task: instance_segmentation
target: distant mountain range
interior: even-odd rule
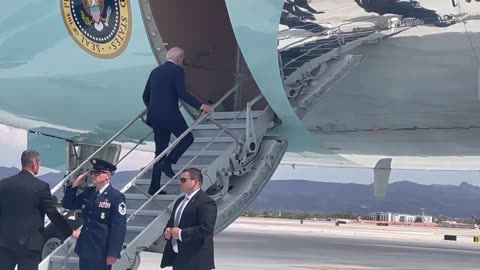
[[[480,187],[464,182],[457,186],[451,185],[423,185],[407,181],[396,182],[389,184],[386,199],[378,199],[373,196],[373,184],[368,185],[356,184],[330,183],[300,180],[283,180],[281,181],[270,181],[250,208],[256,210],[286,210],[323,213],[331,213],[351,211],[364,215],[373,212],[380,211],[410,214],[421,214],[421,208],[426,208],[426,214],[435,216],[444,215],[452,217],[463,217],[480,216]]]
[[[411,214],[421,214],[421,208],[426,208],[426,214],[435,216],[444,215],[452,217],[461,217],[480,216],[480,187],[464,182],[457,186],[453,185],[423,185],[407,181],[396,182],[389,185],[386,199],[378,199],[373,196],[373,185],[333,183],[301,180],[271,180],[249,209],[258,210],[285,210],[324,213],[333,213],[351,211],[364,215],[372,212],[381,211]],[[121,188],[136,175],[138,171],[120,171],[115,174],[112,182],[115,187]],[[63,178],[63,173],[49,173],[38,177],[53,186]],[[16,174],[20,171],[15,168],[0,167],[0,179]]]

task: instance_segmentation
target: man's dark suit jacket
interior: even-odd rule
[[[143,100],[147,109],[147,124],[152,127],[164,127],[170,123],[175,122],[183,118],[178,107],[179,98],[185,102],[198,110],[200,110],[202,103],[188,92],[185,88],[185,74],[183,68],[169,61],[155,68],[151,73],[144,90],[143,96]]]
[[[65,237],[69,237],[72,233],[72,229],[64,218],[60,214],[54,205],[51,194],[49,185],[35,177],[28,171],[23,170],[18,174],[0,181],[0,247],[6,248],[12,250],[25,250],[38,251],[42,250],[44,243],[44,222],[46,214],[55,226]]]
[[[217,213],[217,209],[216,202],[212,199],[203,191],[199,190],[189,202],[183,211],[179,226],[181,233],[182,241],[178,241],[178,249],[179,253],[175,256],[172,245],[171,240],[168,240],[165,247],[161,264],[162,268],[175,265],[175,270],[209,270],[215,268],[214,259],[214,248],[213,237]],[[174,216],[177,208],[184,198],[184,196],[176,201],[170,218],[166,227],[173,227],[174,223]]]

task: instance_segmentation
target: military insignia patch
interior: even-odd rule
[[[113,58],[121,54],[126,48],[130,39],[131,29],[131,10],[130,1],[124,0],[60,0],[63,20],[68,31],[73,39],[83,50],[92,55],[99,58]]]
[[[101,201],[103,202],[99,202],[99,206],[97,207],[102,208],[110,209],[111,205],[112,204],[106,201]]]
[[[126,205],[123,201],[122,203],[120,203],[118,207],[118,211],[121,215],[125,215],[126,213]]]
[[[100,217],[101,219],[105,219],[105,214],[106,213],[102,212]]]

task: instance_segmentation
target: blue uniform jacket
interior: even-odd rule
[[[120,258],[120,254],[124,241],[126,233],[126,212],[125,195],[112,187],[110,183],[103,193],[99,194],[95,200],[95,187],[89,188],[82,193],[77,195],[78,188],[67,187],[62,203],[63,207],[70,210],[79,209],[83,209],[83,225],[80,236],[76,245],[75,252],[82,258],[99,260],[104,259],[109,256]]]
[[[144,90],[143,97],[143,101],[147,108],[147,124],[152,127],[158,126],[163,127],[169,123],[175,122],[183,118],[178,107],[179,99],[181,99],[188,104],[198,110],[202,107],[202,103],[188,92],[185,87],[185,74],[183,68],[169,61],[155,68],[151,73]]]

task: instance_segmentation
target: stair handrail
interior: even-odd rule
[[[154,131],[151,131],[139,141],[136,143],[134,147],[133,147],[117,161],[114,165],[116,166],[120,163],[132,152],[148,138],[153,132]],[[44,224],[44,227],[47,227],[51,222],[49,219],[48,222]],[[90,158],[86,160],[88,161]],[[52,194],[54,193],[53,191]]]
[[[131,153],[140,145],[151,135],[153,134],[153,130],[151,131],[139,141],[136,143],[134,147],[133,147],[115,163],[115,167],[116,166],[120,163]]]
[[[161,159],[172,151],[184,137],[188,135],[192,130],[208,117],[212,120],[213,119],[210,115],[206,113],[202,113],[194,122],[193,124],[189,126],[187,130],[185,131],[178,137],[165,149],[141,170],[122,190],[128,189],[130,187],[148,170]],[[216,102],[213,106],[214,109],[226,100],[231,94],[240,89],[237,84],[236,84]],[[160,188],[152,197],[158,194],[161,190]],[[214,120],[213,123],[219,126],[220,124]],[[232,134],[229,135],[236,139]]]
[[[185,169],[204,151],[214,142],[216,138],[222,134],[223,132],[227,133],[228,127],[233,123],[228,123],[226,126],[222,125],[217,122],[217,126],[218,125],[222,126],[216,136],[211,139],[207,145],[203,147],[201,151],[200,151],[176,173],[173,177],[163,184],[161,188],[158,190],[145,202],[135,211],[127,218],[127,223],[132,219],[134,219],[137,214],[142,211],[145,206],[152,201],[155,196],[157,195],[179,176],[180,173]],[[238,112],[232,120],[232,122],[238,119],[243,112],[247,110],[248,106],[252,106],[264,97],[261,93],[253,99],[247,103],[247,106],[243,110]],[[129,188],[134,185],[138,178],[142,176],[149,168],[150,163],[146,167],[131,180],[129,184],[122,189],[125,191]],[[228,134],[237,140],[238,145],[241,140],[233,135]],[[209,118],[210,121],[214,118]]]
[[[194,123],[183,133],[178,137],[164,150],[143,168],[123,189],[127,189],[128,188],[142,176],[148,170],[162,158],[172,151],[184,137],[188,135],[196,126],[206,118],[208,117],[208,113],[203,113],[200,117],[196,119]]]
[[[90,160],[92,158],[113,142],[114,140],[139,119],[141,119],[145,114],[147,110],[145,109],[123,127],[115,134],[103,144],[102,144],[100,148],[98,149],[86,159],[78,166],[60,181],[51,191],[52,195],[53,194],[59,190],[65,183],[68,180],[75,174],[83,168]]]

